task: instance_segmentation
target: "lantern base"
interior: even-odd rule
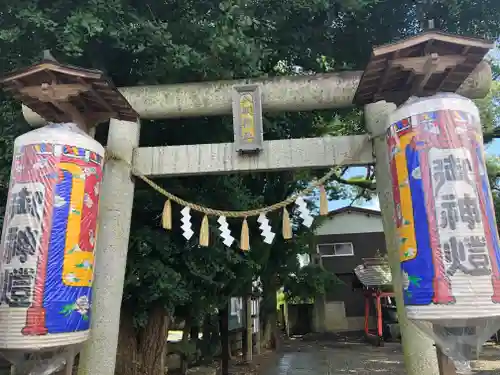
[[[478,318],[472,317],[464,319],[438,319],[420,320],[410,319],[423,333],[435,341],[439,355],[448,357],[449,361],[442,357],[441,359],[456,370],[455,374],[471,374],[471,362],[477,359],[484,343],[496,332],[500,329],[500,316],[495,316],[491,317]]]
[[[26,326],[22,330],[22,335],[36,335],[38,336],[45,335],[49,332],[45,325],[46,317],[46,313],[45,308],[41,307],[30,307],[27,312],[26,319]]]

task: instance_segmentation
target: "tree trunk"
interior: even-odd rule
[[[183,331],[181,349],[182,347],[181,360],[181,375],[186,375],[189,364],[190,358],[190,353],[188,353],[189,349],[189,340],[191,331],[192,319],[189,315],[185,320],[184,328]]]
[[[267,280],[263,280],[263,289],[262,312],[264,324],[264,328],[262,338],[262,346],[267,348],[279,350],[280,346],[280,337],[277,325],[277,298],[276,294],[278,289],[275,275],[273,275]]]
[[[203,333],[201,345],[201,356],[204,361],[210,362],[213,358],[215,356],[220,354],[220,345],[219,324],[218,317],[207,314],[204,319],[202,333]]]
[[[211,326],[210,315],[208,314],[204,317],[203,322],[202,330],[201,349],[201,356],[206,359],[209,357],[210,353],[209,354],[210,349],[211,335]]]
[[[275,311],[268,313],[265,320],[265,324],[263,338],[263,344],[265,348],[279,350],[281,346],[281,341],[279,331],[277,324],[277,311]]]
[[[200,358],[201,360],[200,335],[200,328],[199,323],[197,320],[191,328],[190,333],[190,340],[194,345],[195,354],[194,361],[195,364],[199,364]]]
[[[118,345],[116,362],[115,373],[117,375],[136,375],[140,373],[140,364],[138,356],[138,346],[137,337],[138,333],[134,327],[132,315],[128,310],[122,308],[120,316],[120,324]]]
[[[142,329],[139,338],[139,351],[143,360],[142,365],[142,375],[163,375],[165,372],[165,364],[167,344],[167,337],[170,320],[167,313],[164,308],[159,307],[152,310],[151,314],[149,316],[148,323],[144,329]]]
[[[170,321],[164,308],[158,307],[152,309],[149,315],[147,323],[145,327],[138,329],[134,328],[132,313],[122,309],[120,323],[119,341],[115,374],[118,375],[163,375],[165,372],[166,345],[167,341],[166,332]]]
[[[190,335],[191,331],[192,323],[192,318],[188,316],[185,320],[184,325],[182,338],[182,342],[185,344],[189,342]]]
[[[261,345],[265,348],[271,348],[272,334],[272,325],[270,321],[270,317],[268,313],[263,317],[264,319],[264,328],[261,336],[262,340],[261,341]]]
[[[198,324],[197,322],[197,324],[192,326],[190,332],[190,339],[197,344],[199,339],[200,328]]]
[[[230,349],[228,324],[229,312],[227,307],[219,310],[219,325],[220,329],[221,351],[221,375],[228,375],[229,372]]]

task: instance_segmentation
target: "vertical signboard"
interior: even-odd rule
[[[243,329],[244,325],[244,316],[243,297],[231,297],[229,303],[229,315],[228,320],[229,318],[228,326],[229,331],[233,331]]]
[[[261,151],[263,148],[262,104],[260,87],[257,85],[245,85],[241,86],[233,86],[232,104],[235,150],[241,153],[249,153]]]
[[[257,334],[260,330],[260,318],[259,314],[260,308],[260,299],[259,297],[255,297],[253,298],[252,299],[251,306],[252,326],[252,332]]]

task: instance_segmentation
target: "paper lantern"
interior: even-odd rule
[[[0,299],[0,348],[33,350],[79,343],[88,338],[90,323],[91,292],[94,268],[94,254],[97,232],[99,188],[102,176],[104,149],[99,143],[81,131],[73,124],[53,124],[24,134],[15,140],[11,178],[2,234],[2,256],[0,264],[1,292]]]
[[[482,338],[486,339],[497,327],[500,314],[500,249],[494,209],[486,169],[479,112],[472,101],[454,94],[442,94],[432,97],[413,100],[402,106],[390,116],[390,125],[387,134],[395,209],[395,220],[399,237],[399,254],[404,283],[403,288],[405,306],[408,317],[416,321],[432,323],[432,333],[448,352],[458,351],[467,357],[454,343],[480,346]]]

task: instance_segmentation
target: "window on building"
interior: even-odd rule
[[[325,257],[348,256],[353,256],[354,252],[352,243],[332,243],[328,244],[320,244],[316,247],[321,257]]]

